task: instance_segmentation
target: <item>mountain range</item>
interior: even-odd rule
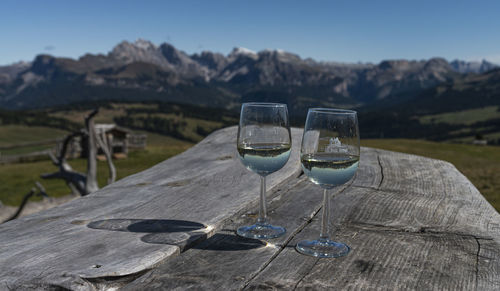
[[[40,54],[31,62],[21,62],[8,66],[0,66],[0,107],[11,109],[41,108],[97,100],[124,100],[133,101],[158,100],[232,109],[238,107],[241,102],[253,100],[266,101],[279,101],[289,103],[290,110],[302,113],[308,106],[328,106],[357,107],[410,99],[437,85],[460,81],[470,75],[481,74],[496,69],[496,65],[486,61],[478,62],[453,61],[449,62],[442,58],[434,58],[427,60],[386,60],[378,64],[321,62],[310,59],[303,59],[295,54],[280,50],[266,50],[254,52],[244,48],[236,48],[227,55],[208,51],[190,55],[167,43],[158,46],[148,41],[140,39],[134,42],[122,41],[107,54],[87,54],[77,59],[63,58]]]

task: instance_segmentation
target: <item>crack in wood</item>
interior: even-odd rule
[[[243,285],[243,287],[239,290],[244,290],[259,274],[263,272],[272,261],[284,250],[292,239],[310,224],[311,224],[314,219],[322,209],[322,203],[315,210],[308,220],[297,228],[283,244],[281,244],[277,252],[270,257],[268,261],[259,268],[256,273],[249,278]],[[340,190],[335,193],[330,199],[332,199],[337,196],[346,191],[353,183],[354,179],[353,179]],[[288,192],[291,188],[286,190]],[[304,277],[308,275],[307,272]]]
[[[378,151],[376,151],[377,153],[377,159],[379,167],[380,167],[381,179],[377,188],[380,189],[382,184],[384,180],[384,171]]]
[[[250,283],[253,279],[259,275],[264,269],[266,269],[269,264],[284,250],[290,241],[308,225],[309,225],[320,211],[322,207],[318,207],[313,213],[310,218],[293,232],[290,236],[284,243],[280,245],[278,251],[271,256],[268,261],[257,270],[257,272],[246,281],[243,286],[240,290],[244,290]]]
[[[299,285],[303,280],[313,269],[316,265],[320,259],[321,258],[317,258],[309,270],[306,272],[304,274],[297,282],[292,290],[296,290]]]
[[[300,177],[300,172],[284,180],[270,189],[266,199],[273,201],[277,198],[284,195],[295,188],[298,184],[306,182],[306,177]],[[229,224],[233,224],[235,219],[241,216],[257,205],[258,201],[255,201],[255,203],[251,203],[232,216],[224,220],[222,220],[220,224],[214,226],[214,227],[202,240],[198,240],[186,246],[186,247],[180,251],[183,252],[199,245],[218,231],[228,231],[232,233],[235,231],[230,229],[224,229]],[[283,250],[293,236],[286,241],[283,246],[280,246],[280,250],[271,258],[266,263],[262,268],[263,269]],[[246,283],[243,288],[250,283],[253,278],[259,274],[261,270],[258,270],[254,277],[250,278]],[[143,275],[138,275],[124,283],[121,287]],[[320,208],[318,208],[313,213],[310,220],[312,220]],[[269,211],[273,211],[273,203],[270,203]],[[115,277],[108,277],[107,280],[111,280]],[[297,229],[296,232],[300,231],[302,229]],[[103,284],[102,280],[98,282]],[[106,286],[107,289],[110,286]]]
[[[351,223],[347,225],[350,227],[357,228],[362,230],[378,232],[382,231],[386,232],[403,233],[413,234],[420,235],[431,235],[448,236],[453,235],[465,238],[473,238],[478,241],[479,239],[493,241],[494,239],[490,237],[485,237],[479,236],[472,234],[456,232],[445,231],[433,230],[428,226],[421,226],[415,229],[407,228],[403,228],[395,226],[388,226],[380,224],[374,224],[362,222],[355,223]]]
[[[307,177],[301,177],[300,173],[297,173],[297,176],[292,176],[284,180],[270,189],[267,189],[266,200],[268,203],[268,212],[271,213],[275,209],[272,202],[277,198],[287,193],[299,184],[307,181]],[[243,216],[248,216],[252,211],[256,211],[259,204],[259,200],[257,199],[250,203],[230,217],[224,220],[222,220],[218,227],[214,228],[214,231],[223,230],[229,230],[223,228],[229,224],[232,224],[236,218]]]
[[[476,256],[475,273],[475,280],[476,290],[478,290],[478,286],[479,270],[479,259],[481,247],[481,245],[478,238],[476,237],[474,237],[478,247],[477,250]]]
[[[246,288],[254,278],[255,278],[265,269],[266,269],[269,264],[283,251],[291,240],[308,225],[312,222],[314,218],[321,209],[321,206],[315,209],[315,210],[308,220],[297,228],[290,236],[285,242],[280,245],[278,251],[273,254],[257,271],[257,272],[247,280],[244,283],[241,289],[239,290],[242,290]],[[286,192],[290,191],[293,188],[289,188]]]
[[[397,194],[402,195],[406,195],[415,193],[417,192],[406,191],[408,192],[396,190],[394,189],[390,189],[386,188],[382,189],[369,186],[359,185],[352,185],[352,188],[358,188],[372,190],[377,191],[380,193]]]

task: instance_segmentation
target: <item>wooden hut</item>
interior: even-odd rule
[[[115,124],[95,124],[95,130],[97,135],[101,137],[104,142],[108,147],[113,157],[117,159],[126,158],[128,154],[129,148],[138,149],[144,149],[146,145],[146,134],[134,134],[128,129],[119,126]],[[87,142],[82,139],[81,144],[82,151],[81,152],[81,156],[85,158]],[[98,149],[98,159],[105,159],[102,149]]]
[[[128,153],[128,138],[131,132],[127,128],[120,127],[114,124],[95,124],[95,128],[96,134],[100,136],[108,147],[109,150],[114,158],[125,158]],[[102,149],[98,149],[98,155],[103,155]]]
[[[147,134],[140,134],[132,133],[129,129],[121,127],[115,124],[95,124],[95,130],[97,135],[100,136],[112,154],[113,158],[126,158],[128,154],[129,149],[145,149],[146,146]],[[68,147],[67,154],[67,158],[78,158],[76,157],[86,158],[87,152],[87,138],[75,137]],[[100,147],[98,150],[98,159],[105,159],[104,154]],[[57,146],[60,147],[61,143]]]

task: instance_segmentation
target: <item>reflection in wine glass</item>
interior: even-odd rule
[[[287,162],[289,158],[291,149],[291,134],[289,126],[287,108],[285,104],[269,103],[244,103],[242,106],[238,131],[237,144],[237,148],[240,159],[246,168],[260,175],[261,179],[261,185],[259,215],[257,222],[253,225],[240,227],[237,231],[238,235],[250,238],[274,238],[284,234],[286,230],[282,227],[272,225],[268,222],[266,210],[266,201],[265,197],[266,191],[265,184],[266,176],[282,168]]]
[[[319,108],[309,109],[304,130],[301,151],[301,162],[304,172],[311,181],[324,189],[323,198],[322,225],[319,240],[305,240],[297,243],[296,248],[300,253],[317,257],[338,257],[346,255],[351,249],[345,244],[331,240],[328,233],[329,215],[329,199],[327,190],[344,184],[352,179],[358,168],[360,151],[357,115],[355,111],[347,110]]]

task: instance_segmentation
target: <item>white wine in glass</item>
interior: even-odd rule
[[[315,240],[304,240],[297,243],[296,248],[300,253],[317,257],[338,257],[346,255],[351,249],[344,243],[334,241],[330,239],[328,228],[330,215],[329,209],[330,207],[328,190],[346,183],[354,177],[359,165],[360,147],[357,112],[348,110],[321,108],[310,108],[308,113],[304,130],[301,151],[301,163],[304,172],[312,182],[324,189],[323,198],[322,223],[320,237]]]
[[[241,110],[240,121],[238,130],[237,145],[238,153],[241,161],[246,168],[260,175],[261,179],[259,218],[255,224],[238,228],[237,234],[244,237],[260,239],[266,239],[278,237],[286,232],[285,228],[278,226],[274,226],[270,224],[267,217],[266,194],[266,176],[281,169],[287,162],[289,158],[291,150],[291,134],[289,126],[287,106],[285,104],[273,103],[243,103]]]

